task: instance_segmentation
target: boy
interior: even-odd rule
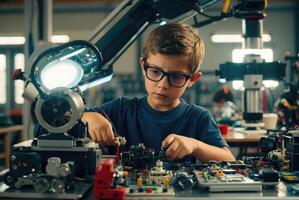
[[[202,107],[191,104],[187,104],[184,100],[180,99],[186,89],[192,86],[202,75],[199,71],[200,64],[204,55],[204,47],[203,42],[195,32],[191,26],[182,24],[169,24],[159,27],[152,31],[149,36],[144,45],[143,56],[140,60],[140,64],[144,75],[147,95],[143,97],[137,97],[133,98],[125,97],[119,98],[103,105],[97,110],[101,113],[101,109],[107,114],[112,124],[102,115],[97,112],[85,112],[81,120],[88,122],[90,136],[95,141],[103,145],[110,145],[114,142],[113,125],[119,135],[123,136],[127,139],[126,149],[132,145],[136,145],[142,142],[147,147],[154,148],[155,152],[159,151],[161,147],[166,150],[166,155],[169,161],[182,159],[191,155],[203,162],[207,162],[211,160],[224,160],[228,161],[235,160],[226,143],[221,136],[217,127],[210,113]]]

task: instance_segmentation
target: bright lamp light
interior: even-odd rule
[[[272,62],[273,60],[273,50],[271,49],[234,49],[232,52],[232,61],[236,63],[242,63],[244,61],[244,57],[247,55],[258,55],[267,62]]]
[[[211,41],[214,43],[240,43],[244,42],[244,37],[242,35],[238,34],[216,34],[211,36]],[[265,42],[270,42],[271,40],[271,35],[267,34],[263,34],[262,37],[262,41]]]
[[[62,45],[51,47],[42,52],[34,61],[30,70],[30,76],[33,85],[37,91],[42,96],[47,95],[52,90],[59,87],[70,88],[74,88],[78,89],[82,92],[87,89],[103,83],[111,79],[113,71],[111,66],[105,67],[102,64],[102,55],[98,48],[90,42],[81,40],[75,40]]]
[[[243,91],[244,90],[243,81],[237,80],[239,81],[232,81],[232,86],[234,90],[242,90]]]
[[[25,37],[23,36],[1,36],[0,39],[0,45],[24,45],[26,41]],[[52,35],[51,38],[51,42],[54,43],[65,43],[70,41],[70,37],[67,35]]]
[[[41,82],[44,87],[50,90],[57,87],[66,87],[70,88],[76,86],[80,81],[83,75],[83,70],[80,65],[76,62],[72,60],[67,59],[65,60],[57,60],[53,62],[48,64],[41,72]]]
[[[279,84],[279,82],[278,81],[270,80],[265,80],[264,79],[263,84],[266,88],[276,88]]]
[[[276,88],[279,84],[279,82],[278,81],[270,80],[263,80],[263,83],[264,87],[269,88]],[[243,85],[243,81],[232,81],[232,86],[234,90],[241,90],[243,91],[245,89]]]

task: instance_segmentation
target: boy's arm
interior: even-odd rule
[[[225,147],[218,147],[210,145],[200,141],[193,138],[187,137],[181,135],[173,134],[169,134],[162,143],[162,147],[167,150],[166,151],[166,156],[167,156],[169,160],[177,160],[181,159],[187,155],[191,155],[203,162],[208,162],[212,160],[219,161],[234,161],[235,159],[231,152],[230,152],[229,148]]]
[[[234,161],[235,159],[228,147],[218,147],[207,144],[198,140],[194,139],[194,150],[192,153],[192,155],[201,161],[206,163],[212,160],[219,161]]]

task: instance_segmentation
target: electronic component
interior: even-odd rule
[[[36,153],[22,153],[18,152],[10,156],[11,164],[10,162],[11,167],[9,172],[5,176],[4,180],[5,184],[9,186],[4,192],[0,193],[0,197],[8,197],[6,196],[21,198],[28,198],[32,197],[41,198],[47,193],[47,198],[57,198],[59,195],[59,198],[81,198],[87,191],[91,185],[82,181],[76,180],[74,178],[75,170],[73,161],[65,162],[61,162],[61,159],[58,157],[51,157],[49,158],[45,167],[45,172],[42,172],[40,166],[40,156]],[[27,159],[29,155],[32,159]]]
[[[174,196],[175,194],[173,188],[169,186],[169,177],[168,173],[173,173],[164,170],[161,161],[158,162],[156,167],[152,168],[152,175],[147,174],[143,176],[139,176],[134,180],[135,175],[132,172],[128,174],[123,172],[119,171],[121,169],[114,168],[115,161],[112,159],[103,159],[97,170],[95,177],[93,190],[93,194],[96,199],[123,199],[125,196],[130,197],[153,196],[155,197],[160,196]],[[121,178],[122,175],[125,180],[120,181],[116,179]],[[154,176],[159,174],[165,176],[159,177]],[[155,183],[153,185],[153,179]]]
[[[178,170],[180,171],[176,171],[172,180],[171,183],[175,189],[180,191],[185,190],[190,190],[192,189],[194,185],[193,179],[186,171]]]
[[[156,162],[156,166],[152,168],[151,168],[148,176],[146,180],[147,183],[151,185],[160,185],[164,183],[168,180],[168,183],[171,178],[172,178],[173,174],[171,170],[165,170],[163,167],[163,162],[159,160],[157,161]]]
[[[296,184],[292,185],[288,185],[287,188],[288,193],[292,194],[293,195],[299,194],[299,184]]]
[[[131,167],[135,169],[144,169],[149,167],[153,167],[155,164],[154,149],[150,148],[144,148],[146,147],[142,144],[138,144],[140,145],[134,145],[130,147],[128,152],[122,152],[121,155],[122,164],[126,167]]]
[[[281,172],[280,174],[282,179],[288,182],[299,182],[299,171],[295,171],[297,172]]]
[[[112,188],[112,185],[115,173],[114,171],[114,167],[115,161],[112,159],[103,159],[96,172],[93,188],[93,196],[97,199],[124,199],[125,197],[125,189],[123,186],[115,185],[114,184]]]
[[[268,135],[261,138],[260,142],[260,146],[262,154],[262,156],[261,161],[265,162],[265,161],[270,163],[273,168],[277,170],[288,170],[289,166],[289,163],[285,146],[286,141],[285,136],[286,132],[284,131],[278,131],[270,130]]]
[[[228,168],[237,169],[245,169],[246,166],[244,162],[240,160],[236,160],[238,161],[224,161],[220,163],[222,167],[223,166],[224,166]]]
[[[194,170],[193,172],[197,180],[199,186],[203,188],[207,188],[211,192],[240,191],[262,191],[262,183],[259,181],[255,181],[247,177],[240,173],[231,173],[234,171],[230,170],[224,170],[223,171],[224,167],[220,167],[221,163],[213,163],[208,166],[208,167],[201,170]],[[228,174],[224,173],[226,172],[230,172]]]
[[[49,198],[55,198],[59,192],[61,198],[82,197],[92,185],[92,177],[95,173],[96,165],[99,159],[101,152],[98,145],[86,137],[87,133],[86,125],[80,121],[81,116],[84,110],[84,105],[83,100],[77,91],[66,88],[55,88],[47,94],[42,93],[35,98],[35,113],[38,121],[42,128],[38,130],[43,130],[45,134],[38,134],[38,137],[32,140],[28,140],[13,146],[10,157],[9,172],[4,176],[4,183],[10,187],[0,194],[0,196],[7,197],[17,197],[26,186],[26,194],[23,196],[35,194],[38,197],[42,197],[43,193],[47,193]],[[72,135],[73,130],[81,130],[76,135]],[[12,195],[9,193],[13,191]]]
[[[175,196],[175,192],[173,188],[171,187],[157,186],[145,185],[147,186],[130,185],[130,186],[126,188],[126,196],[129,197],[147,197],[145,196],[154,197],[173,197]]]
[[[127,185],[126,192],[126,196],[129,197],[134,197],[151,196],[155,197],[160,196],[171,196],[171,197],[175,195],[175,192],[172,186],[170,186],[170,181],[172,177],[172,171],[168,170],[166,170],[162,167],[163,163],[161,161],[157,161],[157,165],[148,171],[148,170],[143,171],[143,173],[139,174],[135,183],[134,180],[135,175],[131,176],[128,181],[131,182]]]
[[[259,170],[259,177],[262,182],[263,186],[271,186],[278,185],[279,179],[279,175],[277,171],[271,168],[262,168],[260,169]]]
[[[296,130],[291,130],[284,136],[286,149],[287,149],[287,156],[289,160],[290,164],[289,165],[289,169],[291,172],[295,171],[299,171],[299,161],[298,163],[299,157],[299,131],[298,129]]]

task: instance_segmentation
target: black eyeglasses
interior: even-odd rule
[[[152,81],[157,82],[161,81],[165,76],[167,76],[168,82],[171,86],[179,88],[184,86],[188,79],[190,79],[191,75],[184,74],[175,72],[166,72],[157,67],[151,66],[145,61],[144,62],[144,67],[145,73],[147,78]]]

